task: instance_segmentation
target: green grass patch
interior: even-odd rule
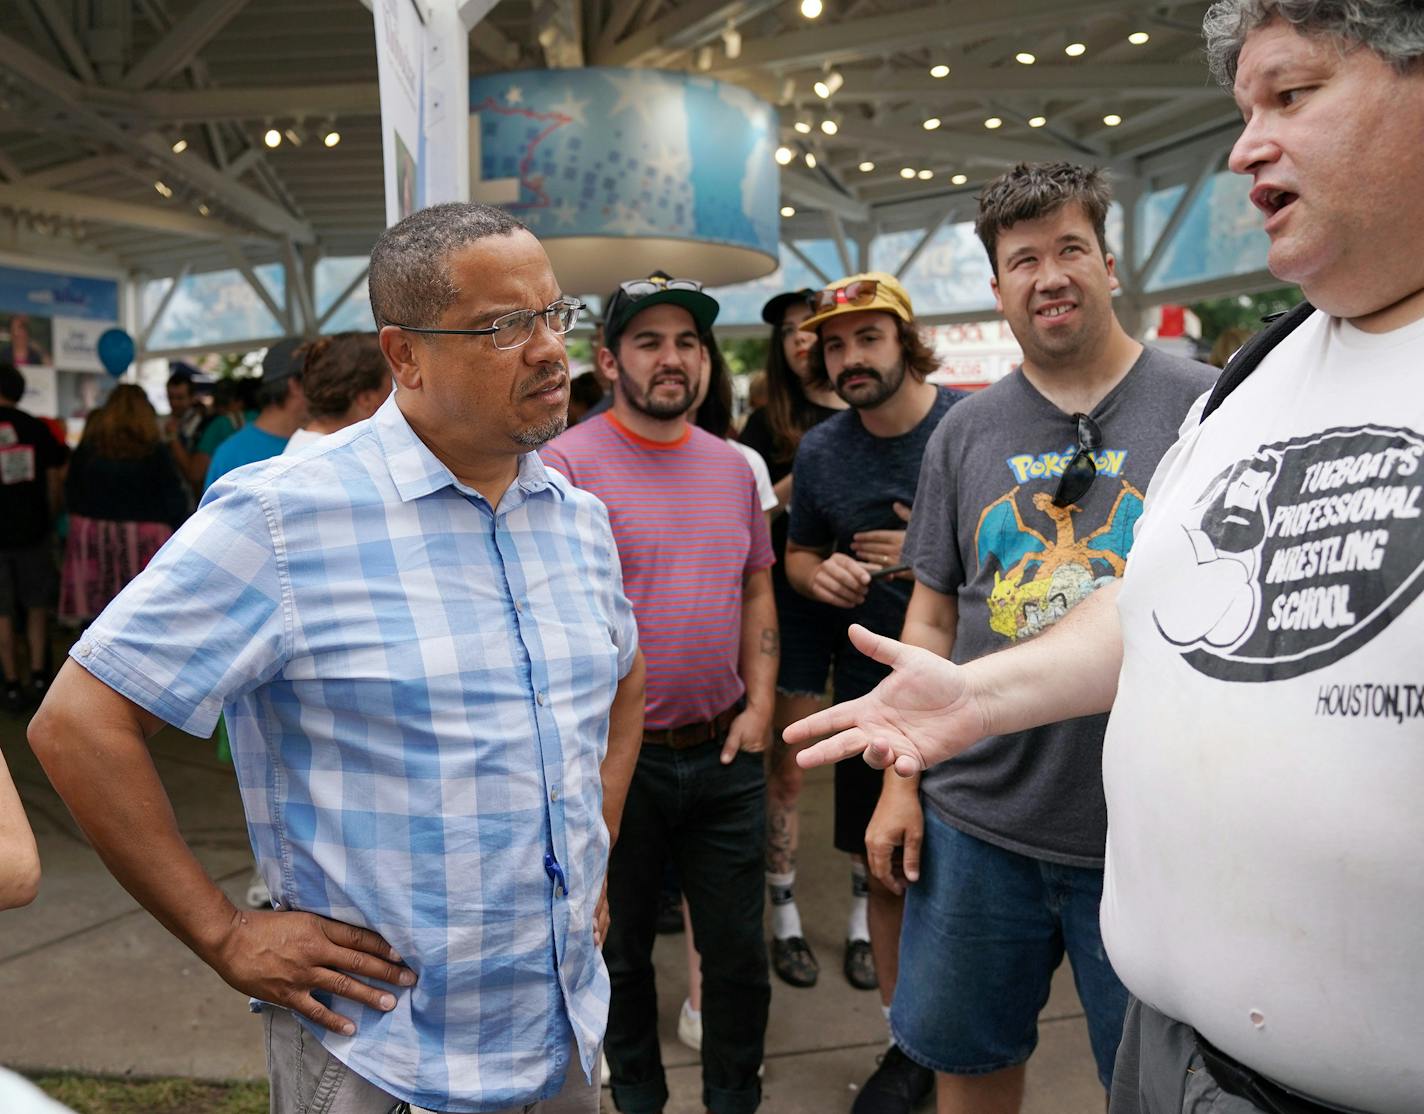
[[[269,1102],[266,1082],[212,1083],[180,1078],[128,1079],[70,1074],[37,1075],[31,1079],[45,1093],[81,1114],[267,1114]]]

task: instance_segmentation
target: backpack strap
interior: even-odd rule
[[[1315,307],[1306,300],[1284,313],[1267,318],[1267,326],[1246,342],[1228,362],[1222,372],[1202,413],[1203,422],[1256,368],[1273,348],[1314,312]]]

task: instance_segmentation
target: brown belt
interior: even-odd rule
[[[643,734],[643,744],[667,747],[674,750],[687,749],[723,737],[742,708],[739,703],[727,709],[709,721],[694,723],[673,728],[645,730]]]

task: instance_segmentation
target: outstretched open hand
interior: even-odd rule
[[[794,723],[783,732],[786,743],[795,746],[823,736],[829,736],[797,753],[797,763],[806,768],[835,762],[860,753],[874,769],[894,766],[896,773],[907,778],[961,752],[985,734],[983,713],[965,682],[963,670],[938,655],[873,633],[857,624],[848,628],[852,643],[867,656],[892,667],[892,673],[866,696],[839,704]]]

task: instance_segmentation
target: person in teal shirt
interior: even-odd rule
[[[258,397],[260,409],[257,417],[220,442],[213,451],[204,484],[204,491],[226,473],[241,466],[270,458],[281,453],[291,435],[307,421],[307,404],[300,380],[307,346],[301,338],[289,338],[272,346],[265,355]]]

